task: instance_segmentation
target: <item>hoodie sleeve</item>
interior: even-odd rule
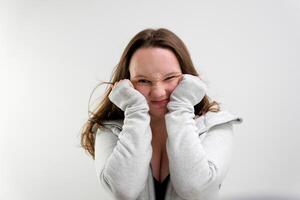
[[[99,128],[96,135],[95,150],[95,162],[97,173],[101,183],[105,188],[107,190],[111,192],[116,199],[136,199],[145,186],[148,175],[149,164],[151,160],[152,152],[151,140],[152,136],[150,126],[150,117],[148,113],[149,108],[144,96],[131,87],[128,81],[124,81],[119,83],[116,88],[113,89],[109,96],[110,100],[116,105],[124,111],[124,121],[122,129],[118,136],[113,134],[113,129],[105,127]]]
[[[165,116],[166,124],[168,135],[167,146],[167,150],[169,161],[170,176],[175,190],[180,197],[188,200],[206,198],[211,199],[210,197],[214,196],[227,172],[232,152],[232,142],[233,138],[232,123],[225,123],[211,128],[204,139],[200,140],[194,114],[194,105],[201,101],[204,96],[206,88],[198,77],[189,75],[185,75],[183,79],[175,89],[171,95],[169,104],[167,106],[169,111]]]

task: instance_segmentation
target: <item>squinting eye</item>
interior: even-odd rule
[[[178,76],[172,76],[165,79],[168,80],[169,80],[174,78]]]
[[[141,83],[146,84],[150,83],[150,81],[143,79],[139,80],[138,79],[138,83]]]

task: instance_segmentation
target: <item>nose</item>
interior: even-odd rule
[[[152,100],[161,100],[167,98],[167,92],[165,87],[161,84],[156,84],[158,85],[153,85],[151,89],[150,96]]]

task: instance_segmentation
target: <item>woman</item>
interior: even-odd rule
[[[147,29],[140,32],[129,42],[113,74],[112,81],[113,86],[108,89],[104,99],[85,125],[83,130],[81,139],[82,145],[94,158],[98,177],[102,186],[117,199],[133,200],[138,199],[157,200],[161,199],[172,200],[195,199],[199,200],[216,199],[222,182],[227,172],[231,156],[233,135],[233,123],[243,121],[228,112],[221,110],[218,103],[210,100],[206,93],[206,87],[194,67],[190,56],[186,47],[179,37],[169,30],[161,28],[161,29]]]

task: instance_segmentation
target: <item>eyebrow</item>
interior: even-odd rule
[[[168,76],[178,74],[176,75],[181,75],[181,72],[172,72],[167,74],[163,77],[167,77]],[[147,78],[147,77],[142,75],[138,75],[134,77],[132,78]]]

